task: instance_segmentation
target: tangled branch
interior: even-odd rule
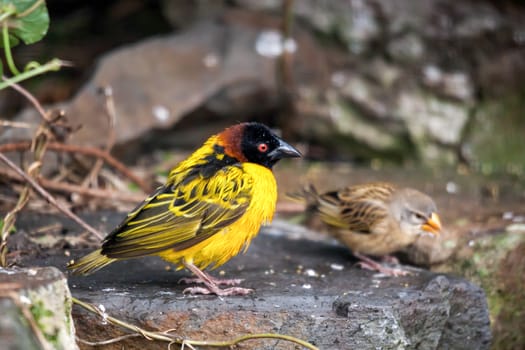
[[[148,193],[152,190],[145,182],[134,174],[122,163],[105,151],[94,147],[90,147],[52,142],[47,143],[47,150],[61,152],[76,154],[82,154],[102,159],[107,163],[139,186],[144,192]],[[0,145],[0,152],[24,151],[29,150],[31,146],[31,142],[25,141],[21,142]]]
[[[39,185],[32,177],[27,174],[5,156],[4,154],[0,153],[0,160],[7,164],[11,168],[19,175],[39,194],[47,201],[54,206],[64,214],[80,225],[82,227],[96,236],[101,239],[105,238],[101,233],[81,219],[76,215],[68,208],[59,203],[53,196]],[[20,208],[18,205],[9,213],[14,212],[13,216],[20,210],[22,209],[23,205]],[[22,194],[20,197],[19,204],[22,200],[27,201],[27,199],[22,198]],[[3,229],[6,229],[5,221]]]

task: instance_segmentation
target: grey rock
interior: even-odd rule
[[[90,276],[70,276],[69,283],[75,297],[104,307],[108,314],[149,329],[163,330],[176,328],[175,334],[191,339],[229,339],[247,333],[274,332],[291,335],[308,341],[323,349],[349,349],[370,348],[393,349],[488,349],[491,336],[487,307],[482,290],[468,281],[448,275],[437,275],[424,270],[414,269],[412,275],[396,278],[389,278],[356,268],[355,261],[345,248],[333,243],[291,238],[305,236],[297,234],[301,227],[280,222],[275,226],[267,227],[253,242],[246,255],[239,255],[211,274],[232,278],[244,278],[243,286],[256,289],[254,294],[244,297],[184,296],[181,291],[187,286],[176,283],[181,276],[188,276],[187,272],[175,272],[168,268],[169,264],[153,257],[118,262]],[[75,308],[74,313],[77,332],[81,338],[95,340],[109,339],[121,332],[102,322],[100,317]],[[58,251],[51,256],[26,258],[23,264],[64,266],[69,258]],[[117,345],[133,348],[163,349],[166,345],[133,338]],[[293,349],[290,344],[272,341],[261,341],[250,345],[259,349]],[[121,215],[105,215],[107,231],[121,219]],[[85,250],[71,250],[71,257],[77,257],[86,254]],[[31,224],[20,219],[19,230],[26,230],[25,224]],[[104,222],[99,216],[94,215],[88,221]]]
[[[325,34],[337,36],[343,43],[349,51],[355,54],[360,54],[368,50],[373,42],[378,40],[381,34],[381,30],[376,11],[372,3],[368,1],[357,0],[341,1],[326,1],[305,0],[295,2],[293,9],[295,15],[306,21],[316,30]],[[272,0],[266,1],[238,0],[235,2],[244,7],[256,10],[276,11],[281,9],[281,2]]]
[[[365,74],[370,77],[381,86],[386,89],[392,89],[399,81],[403,73],[402,69],[398,66],[388,62],[387,63],[384,59],[378,58],[369,63],[365,68]]]
[[[272,11],[281,8],[282,4],[282,0],[235,0],[235,3],[239,5],[240,6],[254,10],[270,10]]]
[[[179,1],[163,0],[160,1],[163,15],[174,28],[182,28],[191,26],[196,21],[202,20],[204,18],[212,18],[217,17],[220,12],[224,10],[224,0],[195,0]]]
[[[147,39],[141,42],[112,51],[102,57],[92,78],[64,108],[66,114],[70,116],[75,125],[82,125],[81,129],[72,135],[70,142],[75,144],[103,146],[105,139],[101,134],[108,124],[103,99],[99,92],[100,87],[112,86],[117,116],[116,131],[116,146],[136,139],[153,128],[162,129],[170,128],[190,112],[227,87],[233,86],[240,81],[246,89],[236,89],[237,97],[244,91],[251,96],[255,90],[276,91],[274,73],[275,60],[260,56],[253,49],[258,32],[253,28],[223,24],[210,21],[197,23],[181,34]],[[38,121],[36,113],[29,111],[30,116],[24,119]],[[25,138],[30,138],[31,133],[26,133]],[[265,108],[260,100],[260,109]],[[271,103],[272,98],[265,100]]]
[[[379,289],[364,296],[357,293],[346,293],[335,301],[333,307],[337,314],[352,319],[361,319],[354,335],[354,348],[377,348],[378,339],[387,339],[391,341],[378,348],[387,349],[489,349],[491,338],[489,333],[480,333],[474,329],[489,328],[489,317],[483,291],[478,287],[440,275],[428,280],[426,284],[418,290],[408,288],[404,290],[389,290]],[[479,305],[485,305],[485,310],[481,312],[476,308],[471,308],[472,304]],[[362,298],[367,298],[367,303],[363,303]],[[386,299],[385,294],[390,296]]]
[[[201,140],[228,124],[251,117],[273,120],[289,133],[321,150],[317,156],[325,158],[335,153],[343,159],[362,158],[380,158],[387,161],[409,159],[415,155],[426,165],[457,164],[459,151],[463,150],[462,158],[477,159],[485,158],[476,140],[467,139],[466,126],[477,124],[477,112],[483,108],[481,96],[504,96],[522,88],[525,71],[523,43],[525,27],[519,12],[501,10],[490,1],[410,0],[294,1],[293,46],[293,98],[298,114],[286,120],[284,113],[273,119],[268,112],[280,111],[282,86],[278,82],[279,67],[276,63],[282,47],[274,47],[277,56],[269,57],[257,53],[257,44],[265,32],[275,33],[281,21],[282,2],[273,0],[262,1],[244,0],[214,2],[194,0],[193,5],[163,2],[167,12],[172,13],[174,23],[185,28],[177,34],[147,40],[109,53],[101,59],[96,74],[66,107],[71,119],[84,127],[72,138],[71,143],[100,145],[105,142],[100,133],[101,125],[107,125],[102,98],[95,93],[99,85],[113,85],[119,121],[115,153],[129,152],[131,142],[154,130],[170,129],[197,109],[202,116],[182,125],[192,133],[168,132],[159,144],[171,147],[195,146],[195,139]],[[2,141],[30,137],[29,129],[16,129],[3,133]],[[512,153],[517,147],[502,142],[502,154]],[[33,112],[20,116],[24,120],[38,120]],[[495,125],[499,120],[495,113],[487,122]],[[512,134],[504,132],[502,139],[514,138]],[[222,21],[214,21],[220,12]],[[154,133],[150,139],[159,140]]]
[[[400,119],[404,120],[412,140],[417,146],[419,152],[422,159],[428,163],[456,163],[455,155],[451,153],[447,153],[446,149],[441,149],[433,140],[440,144],[451,145],[456,145],[461,142],[462,134],[471,113],[471,106],[442,99],[419,90],[410,90],[400,92],[395,108],[395,112]]]
[[[456,8],[456,13],[455,15],[459,17],[458,23],[454,27],[454,35],[458,38],[463,38],[465,39],[477,37],[485,33],[494,32],[503,26],[506,26],[505,21],[500,14],[497,9],[488,3],[479,2],[469,6],[461,5]]]
[[[387,51],[393,59],[403,64],[410,63],[416,63],[425,57],[425,46],[423,41],[421,37],[414,33],[407,33],[399,37],[394,38],[388,43],[387,47]]]
[[[42,347],[34,333],[24,320],[24,315],[18,306],[12,299],[6,298],[0,298],[0,309],[2,313],[2,317],[0,319],[0,348],[7,350],[16,350],[20,349],[31,350],[41,350]]]
[[[72,301],[65,277],[60,271],[53,267],[46,267],[42,268],[32,267],[25,269],[0,269],[0,283],[2,290],[0,297],[0,312],[2,316],[0,322],[0,349],[7,349],[72,350],[78,349],[75,339],[75,333],[71,313]]]
[[[352,107],[352,104],[334,93],[327,93],[328,108],[330,112],[331,120],[335,129],[342,134],[348,136],[377,150],[386,151],[399,148],[400,139],[388,129],[378,127],[371,118],[367,118],[357,109]],[[355,92],[359,91],[359,95],[352,93],[353,97],[359,102],[366,103],[366,107],[375,112],[379,118],[388,114],[385,106],[382,102],[363,96],[369,92],[365,88],[353,90]],[[355,78],[350,85],[355,86],[362,82]]]
[[[472,101],[474,96],[474,85],[472,80],[468,74],[460,71],[456,72],[443,72],[439,67],[432,65],[428,65],[423,68],[422,75],[422,82],[428,87],[435,90],[438,94],[458,100],[468,102]]]
[[[424,0],[415,2],[408,0],[401,0],[395,1],[381,0],[378,1],[379,7],[387,20],[383,23],[389,36],[395,36],[408,31],[412,31],[415,33],[426,33],[429,26],[428,20],[435,12],[433,5],[437,2],[433,0]]]
[[[525,154],[521,151],[525,145],[525,139],[522,134],[525,129],[525,120],[523,112],[525,107],[523,94],[519,93],[483,104],[477,109],[469,128],[467,135],[464,141],[463,154],[479,171],[485,174],[504,172],[521,176],[525,171]]]

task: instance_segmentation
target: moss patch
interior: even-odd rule
[[[455,272],[462,275],[481,286],[485,291],[491,317],[491,323],[493,334],[493,349],[525,349],[525,234],[513,232],[503,232],[483,237],[477,240],[470,246],[458,254],[455,261],[449,264],[449,268]]]
[[[58,329],[49,330],[47,319],[54,316],[54,313],[50,310],[46,309],[42,301],[38,301],[33,303],[30,307],[30,311],[34,319],[45,338],[56,348],[58,340]]]

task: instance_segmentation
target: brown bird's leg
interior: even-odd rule
[[[216,283],[219,281],[203,271],[193,264],[185,261],[183,261],[184,266],[193,273],[196,277],[196,283],[202,283],[207,287],[191,287],[184,289],[183,293],[185,294],[188,293],[193,295],[198,294],[215,294],[219,296],[246,295],[254,291],[246,288],[237,287],[233,287],[225,289],[218,288],[220,284],[225,284],[229,285],[236,284],[240,283],[241,280],[227,280],[221,281],[224,283]]]
[[[379,272],[384,274],[388,276],[402,276],[409,275],[411,272],[401,269],[403,268],[398,268],[388,267],[381,264],[365,255],[355,252],[352,254],[361,261],[358,263],[361,268]]]
[[[384,255],[386,256],[382,256],[381,259],[382,262],[385,263],[393,265],[400,265],[400,262],[398,258],[392,255]]]

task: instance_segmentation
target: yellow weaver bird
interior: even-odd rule
[[[205,287],[188,288],[183,291],[193,294],[245,295],[253,290],[239,287],[220,289],[220,285],[238,285],[242,280],[218,280],[202,270],[219,267],[248,246],[262,225],[271,222],[275,209],[277,194],[276,180],[271,170],[275,163],[284,157],[300,157],[299,151],[278,137],[265,125],[258,123],[242,123],[230,127],[218,134],[211,136],[201,147],[171,170],[167,181],[126,217],[124,221],[104,239],[101,248],[69,264],[68,268],[79,274],[89,274],[118,260],[155,255],[177,265],[178,270],[185,267],[197,277],[193,281],[203,283]]]
[[[365,255],[384,256],[397,252],[415,242],[420,235],[426,233],[438,236],[442,227],[435,203],[430,196],[411,188],[398,188],[388,183],[369,183],[346,187],[341,189],[319,194],[312,184],[304,188],[301,193],[289,194],[291,198],[305,202],[307,206],[307,211],[312,211],[319,216],[331,235],[347,246],[360,261],[362,267],[381,272],[388,275],[402,275],[408,273],[404,270],[383,266]]]

